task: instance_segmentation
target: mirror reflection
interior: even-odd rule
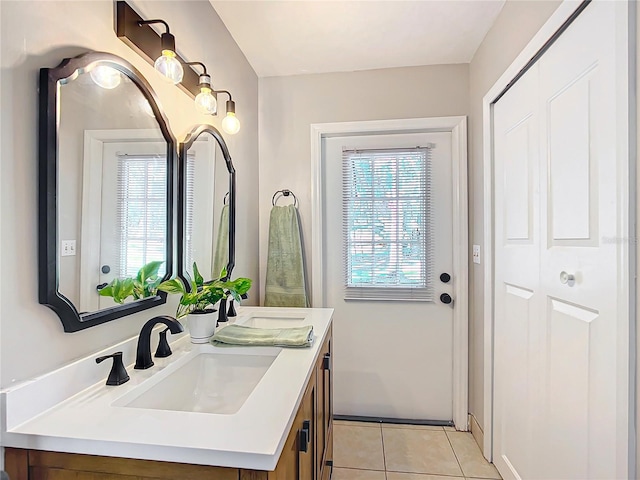
[[[58,268],[59,291],[72,302],[80,313],[93,312],[118,305],[111,296],[102,296],[97,292],[115,279],[135,277],[142,266],[153,261],[161,261],[157,274],[160,278],[165,275],[167,256],[167,144],[146,98],[132,81],[117,70],[106,65],[97,65],[90,70],[58,83],[59,112],[58,129]],[[131,295],[125,302],[136,301]]]
[[[222,151],[213,136],[204,132],[186,151],[186,161],[184,166],[185,184],[184,213],[185,217],[184,234],[184,264],[189,277],[193,278],[193,262],[197,263],[200,272],[206,281],[220,277],[221,271],[226,268],[229,260],[229,176]]]

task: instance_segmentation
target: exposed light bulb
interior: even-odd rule
[[[217,101],[210,88],[204,86],[200,88],[200,93],[196,96],[195,101],[196,108],[199,113],[206,114],[215,115],[217,111]]]
[[[222,122],[222,127],[225,132],[232,135],[237,133],[240,129],[240,123],[234,112],[227,112],[226,116]]]
[[[163,50],[161,56],[155,61],[154,68],[164,76],[169,81],[175,84],[182,82],[184,71],[180,62],[176,57],[176,53],[172,50]]]
[[[119,71],[111,67],[104,65],[100,65],[93,68],[90,72],[90,76],[94,83],[99,86],[105,89],[113,89],[120,85],[121,81],[121,75]]]

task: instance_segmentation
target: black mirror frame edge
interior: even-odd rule
[[[58,234],[58,217],[57,213],[58,180],[57,133],[58,81],[73,77],[91,65],[97,63],[109,66],[119,71],[132,81],[149,102],[167,144],[167,255],[165,280],[173,275],[173,213],[175,149],[176,141],[168,127],[168,120],[158,104],[157,97],[150,85],[135,67],[125,60],[115,55],[103,52],[89,52],[76,57],[64,59],[56,68],[40,68],[39,121],[38,223],[38,290],[39,302],[51,308],[59,317],[65,332],[69,333],[79,331],[166,303],[167,293],[161,292],[155,296],[93,312],[80,314],[71,301],[58,291],[58,260],[57,256]]]
[[[184,283],[188,291],[191,287],[185,264],[184,252],[185,242],[185,234],[184,225],[186,205],[185,201],[186,189],[186,164],[187,152],[196,140],[204,133],[210,133],[220,146],[229,175],[229,258],[227,266],[227,275],[224,280],[230,278],[235,265],[235,228],[236,206],[236,173],[226,142],[218,130],[213,126],[206,124],[201,124],[196,126],[188,133],[183,142],[179,144],[178,202],[177,225],[178,256],[177,261],[177,275]]]

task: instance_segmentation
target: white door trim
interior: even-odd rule
[[[536,55],[544,48],[546,44],[561,28],[583,2],[574,0],[564,0],[557,9],[483,98],[483,188],[484,268],[484,311],[483,316],[484,338],[484,434],[483,454],[488,460],[492,462],[493,448],[493,341],[494,335],[493,326],[493,269],[494,255],[493,232],[494,211],[493,198],[493,105],[500,95]],[[635,48],[635,7],[632,2],[620,2],[616,7],[620,13],[616,30],[619,34],[618,41],[628,43],[630,50],[629,59],[632,59]],[[635,72],[628,72],[629,81],[619,87],[619,105],[628,105],[631,100],[630,89],[635,83]],[[619,158],[629,158],[629,173],[635,172],[635,159],[630,151],[630,143],[616,145]],[[632,336],[625,341],[630,342],[629,349],[630,381],[632,386],[635,373],[632,360],[635,359],[635,340]],[[621,292],[629,306],[630,321],[633,325],[635,312],[631,301],[635,302],[634,291]],[[631,473],[636,466],[630,467],[634,462],[635,442],[632,431],[629,436],[629,464]],[[634,183],[624,184],[619,195],[634,198]],[[629,420],[633,422],[635,406],[635,396],[632,388],[629,388],[630,402]],[[630,203],[626,212],[631,225],[635,224],[635,206]],[[635,267],[633,263],[622,266],[624,272],[632,277]],[[628,260],[633,260],[635,253],[629,248]],[[620,233],[622,238],[631,238],[628,231]],[[624,341],[624,332],[619,332],[620,341]],[[636,132],[629,130],[629,135],[633,137]],[[631,105],[632,114],[636,105]],[[630,182],[631,175],[626,180]]]
[[[322,140],[329,137],[356,135],[431,132],[450,132],[452,136],[453,219],[453,278],[458,280],[453,283],[453,292],[456,304],[453,321],[453,420],[458,430],[468,430],[468,212],[467,189],[467,120],[465,116],[442,117],[311,124],[311,160],[312,164],[311,187],[312,209],[312,305],[318,307],[324,306],[325,297],[324,290],[323,254],[324,250],[324,217],[322,193],[323,180],[322,169]]]

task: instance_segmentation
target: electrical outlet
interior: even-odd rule
[[[473,256],[473,263],[478,264],[480,264],[480,246],[478,245],[473,245],[472,258]]]
[[[61,243],[61,256],[75,256],[76,254],[76,240],[62,240]]]

